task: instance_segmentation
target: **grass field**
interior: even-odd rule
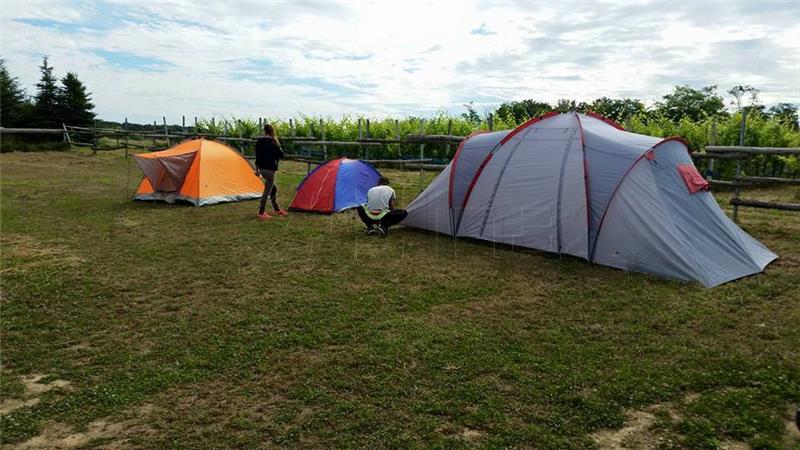
[[[79,152],[1,154],[2,292],[2,442],[6,444],[175,448],[264,447],[452,448],[467,447],[580,448],[621,445],[638,448],[798,448],[800,439],[788,421],[800,401],[800,215],[743,208],[743,227],[781,256],[764,273],[712,289],[591,265],[579,259],[447,238],[400,227],[387,240],[367,239],[353,214],[322,216],[296,213],[264,224],[256,220],[253,201],[200,208],[129,201],[141,172],[118,152],[95,155]],[[386,170],[405,203],[420,189],[420,173]],[[305,173],[305,165],[285,163],[277,181],[285,201]],[[756,198],[799,200],[800,188],[755,193]]]

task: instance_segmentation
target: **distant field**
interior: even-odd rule
[[[799,448],[800,437],[789,421],[800,400],[800,214],[741,209],[742,227],[781,256],[764,273],[712,289],[591,265],[579,259],[471,241],[457,241],[400,226],[387,240],[367,239],[353,213],[328,216],[294,213],[266,224],[256,220],[254,201],[199,208],[129,200],[142,174],[120,151],[101,154],[73,151],[60,153],[7,153],[0,155],[0,200],[2,376],[2,442],[8,444],[174,448],[265,447],[451,448],[470,447],[585,448],[619,445],[656,448]],[[405,204],[435,175],[386,170]],[[285,206],[307,166],[286,162],[277,180]],[[757,192],[756,199],[800,201],[800,188]]]

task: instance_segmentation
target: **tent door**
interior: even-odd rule
[[[190,168],[197,152],[194,152],[171,156],[162,157],[158,157],[154,159],[142,159],[136,159],[155,192],[175,192],[179,191]]]

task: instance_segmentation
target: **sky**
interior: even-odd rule
[[[749,84],[761,89],[760,100],[768,106],[777,102],[800,103],[800,1],[597,1],[449,1],[427,2],[405,1],[338,2],[292,1],[63,1],[55,2],[0,0],[0,55],[24,87],[33,94],[42,55],[47,55],[58,76],[75,71],[91,91],[99,118],[147,123],[165,116],[170,123],[179,123],[181,116],[286,118],[301,115],[429,116],[443,110],[454,115],[465,111],[463,104],[473,102],[480,113],[507,101],[531,98],[554,103],[561,97],[587,102],[602,96],[637,98],[650,105],[680,83],[696,87],[718,85],[722,94],[733,85]]]

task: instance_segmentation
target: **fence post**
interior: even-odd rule
[[[128,141],[129,137],[128,130],[128,120],[126,116],[123,126],[123,127],[125,131],[125,156],[127,159],[129,155],[128,152]]]
[[[740,126],[739,141],[739,146],[744,146],[745,137],[746,131],[746,125],[747,109],[743,109],[742,112],[742,117]]]
[[[424,159],[424,152],[425,144],[421,143],[419,148],[420,152],[419,158],[420,160],[420,172],[419,183],[420,187],[419,188],[421,192],[423,185],[423,177],[424,173],[423,168],[423,164],[422,160]],[[422,137],[425,133],[425,120],[423,117],[420,121],[419,133]]]
[[[97,126],[96,124],[97,120],[93,119],[92,141],[92,150],[94,155],[96,155],[97,151]]]
[[[395,140],[399,141],[401,137],[399,121],[398,119],[395,119]],[[402,144],[398,142],[396,145],[397,145],[398,156],[399,157],[397,158],[402,160]],[[406,169],[405,168],[404,164],[401,163],[400,168],[402,170]]]
[[[165,116],[162,116],[164,131],[164,133],[166,137],[167,142],[167,146],[168,148],[171,147],[171,141],[169,135],[168,129]]]
[[[238,138],[240,139],[238,142],[238,147],[241,154],[244,155],[245,153],[244,146],[244,142],[241,140],[243,135],[242,132],[242,128],[241,125],[238,129]]]
[[[362,124],[362,120],[360,117],[358,120],[358,139],[360,142],[363,138]],[[359,152],[358,157],[361,158],[363,154],[363,144],[359,142]]]
[[[197,135],[198,133],[198,121],[197,116],[194,116],[194,134]]]
[[[370,131],[370,119],[366,119],[366,137],[368,140],[371,136]],[[369,146],[365,146],[365,158],[363,158],[369,160]]]
[[[184,134],[184,140],[186,136],[185,135],[186,134],[185,115],[182,115],[182,133]]]
[[[321,116],[319,124],[320,122],[321,137],[323,142],[324,142],[326,137],[325,133],[324,120]],[[323,160],[328,161],[327,145],[323,143]]]
[[[447,135],[450,136],[452,135],[452,119],[448,119],[447,131]],[[451,145],[449,142],[447,145],[446,143],[446,149],[447,157],[451,159],[451,155],[450,153],[451,149]]]
[[[493,131],[493,114],[491,113],[490,112],[487,118],[487,123],[489,131]]]
[[[69,134],[68,130],[65,124],[65,123],[62,122],[63,134],[63,141],[70,144],[72,143]]]
[[[717,132],[716,121],[716,116],[712,118],[711,130],[710,143],[712,146],[716,145]],[[707,180],[712,180],[713,178],[714,162],[714,158],[707,158],[707,172],[706,176]]]
[[[734,199],[737,200],[740,198],[740,181],[736,180],[741,176],[741,155],[737,161],[734,181],[736,184],[734,190]],[[739,137],[739,147],[744,146],[746,127],[746,122],[747,110],[742,108],[742,116]],[[738,223],[738,205],[734,202],[733,209],[733,219],[734,223]]]
[[[156,138],[157,137],[153,136],[152,146],[151,151],[156,149]],[[152,133],[155,135],[157,131],[157,124],[155,120],[154,120],[153,124],[153,128]]]

